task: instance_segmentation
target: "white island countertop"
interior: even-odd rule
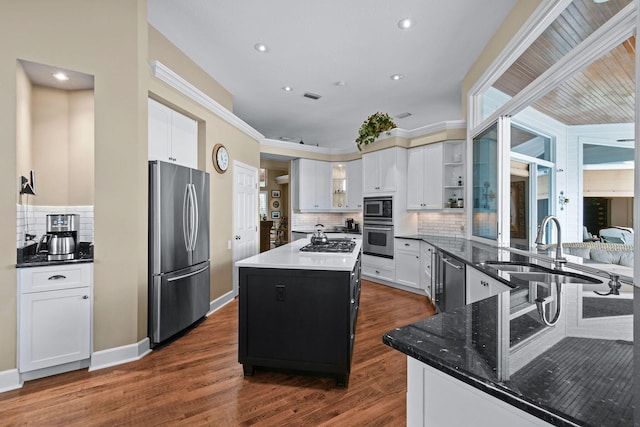
[[[234,266],[241,267],[268,268],[289,269],[323,270],[344,271],[351,271],[354,267],[361,249],[361,240],[354,240],[356,245],[352,253],[333,253],[311,252],[301,252],[300,248],[310,243],[310,239],[301,239],[293,242],[250,257],[236,262]]]

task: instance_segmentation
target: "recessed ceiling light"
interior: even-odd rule
[[[286,86],[282,87],[282,90],[286,92],[290,92],[294,90],[293,89],[291,86]]]
[[[601,3],[605,3],[609,1],[610,0],[593,0],[593,2],[598,4]]]
[[[395,75],[391,75],[390,78],[395,81],[396,81],[400,80],[404,78],[404,75],[402,74],[393,74]]]
[[[255,50],[259,51],[257,52],[265,53],[269,50],[266,44],[260,43],[258,43],[254,45]]]
[[[69,80],[69,79],[68,75],[63,72],[60,71],[53,74],[51,75],[55,78],[60,81],[65,81]]]
[[[403,30],[406,30],[412,27],[413,25],[413,21],[409,18],[408,17],[400,20],[397,25],[398,25],[399,28]]]
[[[342,87],[346,85],[346,82],[341,80],[342,81],[337,81],[333,84],[336,86]]]

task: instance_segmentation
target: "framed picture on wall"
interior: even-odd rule
[[[273,200],[272,199],[271,204],[272,209],[279,209],[280,207],[280,201],[278,200]]]
[[[279,211],[272,211],[271,214],[271,218],[274,219],[279,219],[280,217],[281,212]]]
[[[280,190],[271,190],[271,197],[274,198],[280,198]]]

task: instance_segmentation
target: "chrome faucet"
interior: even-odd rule
[[[537,236],[535,242],[538,246],[544,244],[545,231],[547,223],[551,220],[555,223],[557,230],[557,245],[555,261],[558,264],[563,264],[567,262],[563,252],[561,232],[561,227],[560,223],[557,218],[551,215],[547,215],[542,221],[539,227]]]

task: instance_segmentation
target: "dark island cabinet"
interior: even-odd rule
[[[360,257],[352,271],[334,271],[241,267],[239,273],[239,361],[243,366],[245,376],[253,375],[255,367],[291,371],[297,373],[336,377],[338,385],[346,386],[349,378],[360,292]]]

